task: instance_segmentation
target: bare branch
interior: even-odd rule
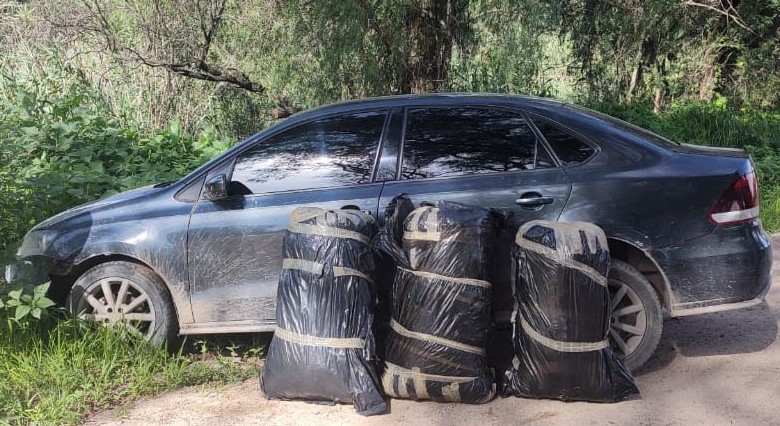
[[[265,87],[249,78],[246,73],[226,64],[214,64],[209,61],[209,53],[214,44],[227,7],[227,0],[183,0],[153,1],[154,7],[146,11],[135,0],[124,0],[123,11],[139,31],[140,41],[121,36],[113,22],[103,0],[81,0],[83,8],[77,17],[55,17],[51,25],[74,38],[87,38],[120,60],[135,62],[149,67],[162,68],[184,77],[207,81],[226,83],[258,94],[265,91]]]
[[[737,25],[748,31],[753,32],[752,28],[749,28],[733,6],[731,0],[724,0],[728,4],[728,8],[723,9],[707,4],[701,3],[691,0],[686,0],[682,2],[683,5],[704,8],[715,12],[725,16],[729,19],[733,20]]]

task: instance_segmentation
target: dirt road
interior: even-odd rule
[[[775,236],[774,284],[764,304],[749,309],[668,320],[665,324],[663,339],[655,356],[637,377],[642,399],[612,404],[576,403],[512,398],[497,399],[488,404],[476,406],[392,400],[390,414],[367,418],[357,416],[351,406],[321,406],[298,402],[265,401],[260,395],[258,381],[253,379],[239,385],[217,388],[187,388],[137,402],[134,407],[99,414],[88,420],[87,425],[124,425],[147,424],[183,425],[332,425],[336,424],[377,425],[514,425],[523,424],[546,425],[599,425],[606,424],[629,425],[780,425],[780,342],[777,337],[780,318],[780,237]]]

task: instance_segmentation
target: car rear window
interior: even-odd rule
[[[579,138],[564,130],[554,125],[543,120],[534,120],[535,124],[552,148],[564,166],[579,164],[587,160],[596,153],[596,149]]]

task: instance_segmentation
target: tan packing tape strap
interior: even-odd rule
[[[385,375],[393,375],[412,378],[415,376],[419,376],[423,380],[450,383],[463,383],[476,380],[479,377],[472,377],[450,376],[430,374],[420,372],[419,369],[409,369],[393,364],[389,362],[385,362],[386,366]]]
[[[415,230],[404,230],[403,238],[407,240],[428,241],[437,242],[441,240],[441,235],[439,221],[439,208],[429,206],[425,206],[414,210],[406,220],[410,224],[415,227]],[[427,214],[425,223],[426,231],[420,231],[419,228],[420,217],[427,212]]]
[[[419,254],[420,250],[418,248],[412,247],[409,251],[408,255],[409,259],[409,263],[410,267],[415,268],[419,268],[420,264]]]
[[[283,260],[282,269],[298,270],[308,272],[320,276],[323,274],[324,264],[301,259],[285,258]]]
[[[491,288],[492,284],[488,281],[476,279],[451,277],[423,271],[416,271],[399,267],[400,270],[423,278],[439,280],[454,283],[487,288]]]
[[[440,209],[437,207],[429,206],[425,206],[427,211],[426,222],[426,229],[429,230],[436,229],[437,233],[441,231],[441,216]]]
[[[576,353],[596,351],[609,347],[608,339],[596,342],[567,342],[555,340],[542,335],[538,332],[527,322],[523,315],[520,315],[522,330],[533,340],[550,349],[560,352]]]
[[[365,345],[364,341],[359,338],[326,338],[300,334],[286,330],[277,326],[274,331],[274,336],[291,343],[307,346],[323,347],[345,349],[363,349]]]
[[[459,402],[462,400],[462,396],[460,392],[460,385],[457,383],[451,383],[450,385],[444,386],[441,389],[442,395],[445,401],[450,402]]]
[[[292,212],[290,218],[290,224],[301,223],[308,221],[315,218],[320,219],[320,218],[324,219],[326,215],[331,214],[335,215],[341,220],[349,221],[354,225],[358,225],[360,221],[374,222],[375,220],[370,214],[366,214],[357,210],[330,210],[317,207],[299,207]]]
[[[301,207],[294,209],[290,216],[290,224],[302,223],[322,215],[328,211],[321,208],[315,207]]]
[[[431,397],[428,391],[427,382],[437,382],[441,384],[441,392],[444,400],[450,402],[460,402],[462,399],[460,391],[460,384],[476,380],[478,377],[461,377],[437,375],[422,373],[419,368],[407,369],[387,362],[387,368],[383,375],[382,382],[385,393],[392,397],[409,398],[409,392],[408,387],[410,381],[415,393],[416,399],[430,399]],[[393,385],[397,382],[397,392]]]
[[[360,271],[350,268],[338,266],[333,266],[333,273],[334,277],[351,276],[355,276],[360,277],[371,283],[374,282],[372,278],[366,274]]]
[[[474,346],[465,344],[436,336],[412,331],[407,329],[393,319],[390,320],[390,325],[393,330],[404,337],[430,342],[465,352],[471,353],[482,356],[485,356],[486,352],[484,348]]]
[[[577,221],[573,222],[563,222],[538,220],[528,222],[522,225],[517,232],[515,242],[519,246],[549,257],[561,264],[581,271],[603,286],[607,286],[607,278],[594,268],[570,258],[565,257],[560,254],[560,247],[564,247],[570,253],[583,253],[584,249],[580,232],[583,231],[587,240],[589,251],[594,254],[599,246],[604,250],[608,250],[608,243],[605,232],[593,223]],[[535,226],[545,227],[554,231],[556,239],[557,250],[524,238],[525,233]]]
[[[324,264],[301,259],[284,258],[282,268],[285,269],[290,269],[299,270],[311,273],[315,275],[322,275],[325,267]],[[373,279],[360,271],[350,268],[338,266],[333,266],[332,268],[334,277],[351,276],[358,276],[372,283],[373,283]]]
[[[413,367],[412,370],[412,379],[416,395],[418,399],[429,399],[430,397],[428,393],[426,381],[419,367]]]
[[[582,242],[580,231],[584,231],[587,242],[591,253],[596,253],[597,245],[604,249],[608,249],[608,243],[606,235],[602,229],[593,223],[580,221],[566,222],[538,220],[525,223],[520,228],[519,233],[523,234],[535,226],[540,226],[552,229],[555,233],[557,241],[565,241],[569,246],[570,251],[576,253],[582,253],[584,248]]]
[[[417,230],[415,231],[404,231],[403,237],[405,240],[416,241],[426,241],[439,242],[441,239],[441,233],[437,231],[421,231]]]
[[[409,230],[405,229],[407,223],[411,225],[415,227],[414,230],[419,229],[419,224],[421,215],[426,211],[427,211],[427,207],[422,207],[414,210],[410,213],[404,221],[404,234],[414,232],[413,230]]]
[[[526,239],[518,232],[515,243],[520,247],[540,254],[564,266],[579,270],[597,283],[605,287],[607,286],[607,277],[599,273],[595,268],[577,261],[571,258],[563,256],[556,250],[535,242]]]
[[[347,239],[351,239],[367,245],[370,243],[370,238],[360,233],[339,228],[297,223],[291,223],[288,230],[291,232],[308,235],[318,235],[328,237]]]
[[[401,378],[400,376],[394,375],[385,370],[382,376],[382,384],[384,391],[387,396],[405,399],[409,397],[408,392],[407,386],[407,382],[406,378]],[[397,392],[394,385],[394,379],[397,378]]]

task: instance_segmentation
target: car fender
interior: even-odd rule
[[[169,247],[156,247],[152,248],[126,241],[99,241],[85,246],[72,261],[73,268],[83,264],[95,264],[97,259],[104,258],[106,260],[120,258],[128,258],[145,265],[157,274],[164,282],[170,293],[180,324],[192,323],[193,319],[189,295],[189,284],[187,280],[180,277],[186,277],[186,271],[181,271],[181,261],[171,254],[176,252]],[[104,263],[102,259],[97,263]]]

